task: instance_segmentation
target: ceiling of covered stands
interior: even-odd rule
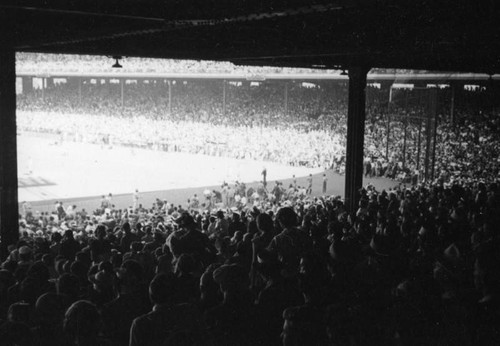
[[[308,0],[137,0],[2,0],[0,4],[3,26],[12,28],[15,50],[54,53],[65,53],[231,61],[237,64],[300,67],[321,67],[334,68],[338,66],[363,65],[370,67],[480,72],[492,74],[500,72],[500,0],[340,0],[336,1]]]

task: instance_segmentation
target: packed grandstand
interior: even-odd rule
[[[112,196],[103,197],[95,211],[89,212],[58,202],[51,213],[38,213],[25,204],[20,215],[20,237],[0,271],[0,339],[11,345],[204,345],[496,345],[500,343],[500,248],[498,228],[500,212],[499,163],[500,133],[498,112],[485,101],[488,90],[461,91],[452,124],[449,112],[449,90],[441,90],[433,121],[428,120],[428,108],[419,90],[405,90],[389,104],[385,91],[369,87],[365,139],[365,173],[408,182],[387,192],[368,185],[360,192],[359,209],[348,214],[340,196],[311,195],[309,189],[261,183],[254,192],[242,184],[222,186],[220,195],[210,191],[192,197],[189,204],[176,206],[159,199],[151,206],[135,204],[129,209],[113,209]],[[336,91],[337,98],[330,97],[328,86],[303,87],[299,82],[289,87],[287,107],[283,103],[283,84],[228,85],[226,102],[221,101],[221,81],[203,82],[176,83],[169,108],[165,83],[127,84],[123,107],[118,85],[86,83],[80,97],[77,87],[63,84],[18,95],[18,130],[57,134],[63,141],[102,142],[161,150],[272,161],[344,171],[347,99],[345,87]],[[435,179],[422,180],[426,134],[430,134],[435,127]],[[192,69],[211,69],[204,65]]]

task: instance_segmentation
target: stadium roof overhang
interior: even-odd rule
[[[62,0],[4,0],[0,6],[3,15],[3,25],[11,30],[13,47],[19,51],[190,59],[221,60],[247,65],[329,68],[354,66],[475,72],[491,74],[500,72],[500,27],[497,23],[500,16],[500,2],[491,0],[403,0],[340,0],[334,1],[284,0],[179,0],[175,1],[147,0],[72,1]]]

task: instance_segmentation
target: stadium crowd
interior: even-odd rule
[[[112,196],[104,197],[98,209],[89,212],[57,202],[52,213],[36,213],[26,203],[20,216],[20,237],[0,269],[0,339],[4,345],[424,345],[500,345],[500,240],[498,232],[500,200],[498,149],[500,145],[497,113],[473,110],[458,109],[454,125],[439,112],[435,145],[437,179],[382,192],[369,185],[360,191],[359,209],[348,214],[339,196],[311,196],[309,187],[278,184],[249,189],[243,184],[221,186],[221,191],[205,191],[179,207],[158,199],[152,206],[135,205],[122,211],[113,207]],[[165,84],[129,84],[122,108],[118,85],[83,85],[83,103],[74,88],[62,85],[18,97],[19,130],[59,133],[61,139],[137,146],[334,168],[341,172],[345,143],[346,103],[322,96],[322,89],[290,86],[288,112],[284,112],[282,88],[265,84],[258,87],[228,85],[226,105],[221,100],[222,86],[188,82],[175,84],[170,114]],[[403,179],[417,169],[416,151],[426,110],[411,102],[404,106],[384,107],[383,102],[371,102],[367,113],[365,174]],[[386,128],[387,114],[394,119]],[[370,88],[369,93],[376,96],[378,91]],[[401,153],[405,141],[407,153]]]
[[[224,111],[221,86],[206,85],[195,83],[177,83],[174,87],[170,115],[165,84],[159,85],[127,85],[127,99],[121,108],[119,85],[110,84],[103,86],[89,84],[85,89],[84,102],[79,102],[78,92],[62,84],[46,91],[43,98],[38,91],[18,97],[18,126],[20,130],[59,133],[67,140],[80,140],[97,143],[107,137],[113,144],[155,148],[164,150],[278,162],[286,164],[330,168],[335,158],[341,162],[344,155],[345,127],[342,123],[344,104],[337,108],[331,116],[339,119],[334,131],[330,128],[323,127],[329,120],[325,118],[313,123],[301,110],[290,107],[290,111],[285,115],[281,101],[276,95],[277,88],[228,87],[228,100]],[[72,122],[66,121],[70,115]]]
[[[26,208],[20,219],[20,239],[0,269],[0,339],[4,345],[390,345],[497,345],[500,341],[500,255],[498,228],[500,213],[500,187],[494,182],[457,180],[450,183],[438,182],[380,192],[370,185],[360,191],[359,210],[347,214],[341,198],[333,196],[312,197],[297,186],[272,188],[272,195],[248,194],[248,203],[225,202],[229,186],[223,186],[222,193],[199,200],[195,195],[187,206],[177,206],[158,200],[151,206],[114,210],[111,197],[103,197],[101,206],[91,213],[57,202],[52,213],[39,214]],[[244,185],[234,190],[248,192]]]

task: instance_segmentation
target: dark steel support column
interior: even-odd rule
[[[19,238],[19,228],[18,219],[19,215],[18,198],[17,155],[16,120],[16,82],[15,59],[15,52],[12,46],[8,42],[9,37],[3,26],[0,33],[3,42],[0,51],[0,141],[1,145],[0,156],[0,238],[1,242],[0,249],[0,257],[3,261],[8,254],[7,249],[8,246],[17,242]]]
[[[357,209],[359,195],[359,191],[362,187],[364,146],[364,136],[365,120],[366,80],[369,69],[364,67],[349,67],[349,91],[348,108],[347,131],[346,165],[345,188],[345,204],[347,209],[350,213],[354,213]]]

